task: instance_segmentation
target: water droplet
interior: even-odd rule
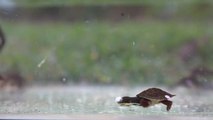
[[[36,66],[40,68],[46,61],[46,58],[45,58]]]
[[[62,82],[66,82],[67,80],[64,76],[62,79]]]
[[[85,20],[86,25],[87,24],[91,22],[89,20]]]
[[[135,41],[134,42],[133,40],[132,45],[135,46]]]

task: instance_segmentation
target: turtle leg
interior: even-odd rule
[[[170,110],[172,105],[172,101],[166,100],[162,100],[164,101],[159,102],[167,106],[167,111],[169,111]]]
[[[147,99],[142,98],[140,101],[140,106],[147,107],[149,107],[151,101]]]

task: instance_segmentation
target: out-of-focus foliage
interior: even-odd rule
[[[0,8],[1,26],[8,41],[3,51],[0,55],[0,59],[1,71],[5,71],[16,65],[25,76],[33,80],[48,81],[59,81],[66,78],[69,81],[79,82],[106,83],[154,83],[169,84],[176,81],[186,74],[190,69],[199,65],[212,67],[213,39],[213,26],[212,22],[213,0],[13,0],[15,7],[10,9],[3,7]],[[180,54],[181,49],[186,48],[188,44],[190,47],[191,56],[187,56],[190,62],[186,63],[180,59],[185,56]],[[193,39],[196,43],[190,44]],[[207,42],[202,42],[206,38]]]
[[[202,64],[213,66],[212,62],[213,58],[211,54],[213,50],[211,46],[213,45],[212,40],[213,37],[211,33],[213,26],[209,25],[202,25],[195,22],[191,23],[179,22],[158,22],[154,21],[138,22],[126,22],[111,24],[103,22],[95,22],[75,23],[71,24],[67,23],[29,23],[20,23],[18,24],[5,22],[2,24],[9,41],[4,51],[1,56],[1,65],[4,66],[10,64],[18,63],[20,68],[26,75],[33,76],[38,79],[42,80],[46,79],[57,80],[61,77],[65,76],[75,81],[99,82],[104,83],[122,83],[134,81],[149,83],[150,82],[155,82],[164,83],[172,82],[171,79],[178,79],[180,75],[184,73],[186,69],[185,65],[181,63],[177,52],[184,43],[194,38],[202,38],[204,34],[209,36],[210,40],[206,47],[201,48],[206,55],[206,58],[198,57],[196,61],[192,61],[187,65]],[[39,68],[38,65],[42,60],[46,61]]]
[[[15,2],[19,5],[24,6],[43,6],[56,5],[54,6],[63,5],[67,6],[74,5],[139,5],[143,4],[148,5],[160,6],[164,6],[170,4],[180,5],[195,4],[206,3],[213,4],[213,1],[211,0],[156,0],[158,1],[154,0],[17,0],[19,1],[13,0]]]
[[[39,12],[43,12],[43,9],[49,10],[49,14],[54,14],[54,11],[56,15],[61,14],[65,15],[63,16],[59,16],[65,18],[71,14],[72,14],[79,13],[83,18],[86,16],[95,17],[106,16],[104,15],[109,14],[111,13],[106,13],[107,9],[109,12],[110,6],[112,7],[113,6],[118,8],[118,11],[120,6],[121,8],[125,6],[129,9],[135,7],[140,8],[141,6],[143,12],[141,16],[155,17],[159,17],[167,19],[168,18],[180,19],[180,17],[185,20],[190,18],[191,19],[196,20],[205,19],[211,21],[212,21],[213,1],[211,0],[156,0],[102,0],[17,0],[10,0],[13,2],[12,7],[22,8],[26,8],[22,10],[26,13],[33,15],[39,13]],[[72,7],[77,7],[77,9],[74,9],[74,13],[73,13],[73,9],[65,9]],[[7,12],[11,10],[3,10],[4,14],[8,14]],[[21,13],[15,13],[15,15],[9,17],[19,16],[17,15]],[[33,8],[40,8],[40,11],[39,11],[35,9]],[[137,9],[135,14],[138,14],[139,10],[138,12]],[[86,14],[82,15],[82,13],[83,12]],[[0,5],[3,7],[5,6]],[[1,12],[0,15],[2,14]]]

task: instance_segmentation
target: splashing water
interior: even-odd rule
[[[201,91],[197,92],[184,89],[170,90],[170,92],[177,95],[173,98],[172,97],[173,105],[169,112],[166,111],[166,106],[159,104],[148,108],[144,108],[139,106],[130,106],[128,107],[124,106],[120,106],[114,101],[116,97],[121,96],[134,96],[138,93],[147,88],[148,87],[129,87],[107,86],[53,86],[51,87],[36,87],[26,88],[26,91],[21,94],[18,94],[19,98],[18,99],[10,98],[4,98],[4,96],[1,96],[0,107],[1,105],[0,113],[0,117],[5,114],[9,116],[24,115],[22,116],[31,115],[50,115],[50,116],[59,114],[71,116],[82,115],[86,118],[91,115],[95,117],[108,116],[109,119],[113,119],[113,116],[121,116],[132,119],[136,116],[151,116],[149,117],[157,116],[166,117],[170,118],[177,117],[183,118],[188,117],[198,117],[206,116],[207,119],[213,117],[213,96],[211,91]],[[141,117],[136,117],[137,120]]]

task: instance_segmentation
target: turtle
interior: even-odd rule
[[[167,106],[166,110],[168,111],[170,110],[172,105],[172,101],[170,101],[170,97],[171,98],[176,95],[174,95],[169,93],[158,88],[150,88],[146,90],[145,90],[138,94],[134,97],[125,96],[123,97],[118,97],[116,98],[116,102],[121,105],[138,105],[143,107],[146,108],[153,105],[161,103]]]

